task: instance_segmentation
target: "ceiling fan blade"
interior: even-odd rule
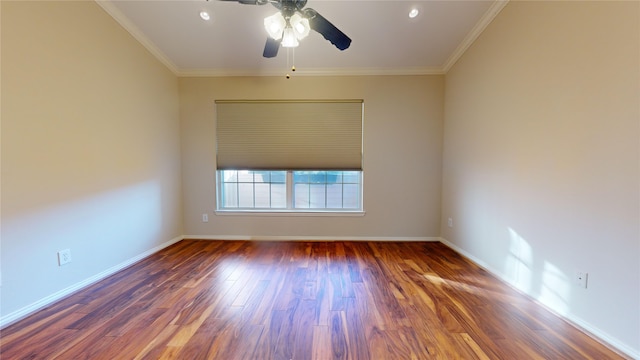
[[[281,40],[274,40],[273,38],[269,37],[268,36],[263,53],[263,57],[267,58],[271,58],[276,57],[280,46]]]
[[[350,46],[352,40],[345,34],[326,19],[314,10],[310,8],[308,8],[303,11],[304,16],[309,20],[310,28],[321,34],[325,39],[329,41],[339,49],[344,50]]]
[[[241,4],[252,5],[263,5],[269,2],[269,0],[219,0],[217,1],[232,2],[237,2]],[[208,1],[210,0],[206,0]]]

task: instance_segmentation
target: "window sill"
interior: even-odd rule
[[[310,211],[270,210],[266,211],[254,210],[216,210],[214,215],[229,216],[279,216],[302,217],[356,217],[365,215],[365,211],[358,210],[352,211]]]

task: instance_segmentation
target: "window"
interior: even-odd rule
[[[220,201],[218,209],[287,209],[286,171],[249,171],[223,170],[218,173],[220,187],[218,192]]]
[[[361,171],[262,171],[240,170],[219,170],[218,175],[218,210],[247,211],[317,211],[346,212],[362,210],[361,184]]]
[[[358,171],[294,171],[292,184],[293,188],[293,207],[297,209],[361,209],[360,200],[360,183],[361,173]]]
[[[362,212],[363,100],[216,100],[216,155],[217,209],[223,211],[287,211],[310,212],[322,211],[341,212]]]

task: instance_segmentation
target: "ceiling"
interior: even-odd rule
[[[233,1],[201,0],[96,0],[100,5],[139,41],[175,73],[184,76],[282,75],[294,64],[298,74],[320,75],[425,74],[441,74],[447,71],[505,5],[507,1],[483,0],[388,0],[309,0],[305,8],[313,8],[352,39],[351,47],[342,52],[313,30],[294,50],[281,48],[277,57],[268,59],[261,56],[267,36],[263,23],[264,18],[279,11],[271,5],[244,5]],[[203,21],[198,14],[204,10],[212,16],[210,21]],[[420,9],[419,15],[412,19],[407,15],[413,7]]]

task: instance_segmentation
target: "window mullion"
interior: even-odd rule
[[[235,184],[236,188],[236,207],[239,208],[240,208],[240,194],[239,179],[237,176],[237,171],[236,174],[236,180]]]
[[[324,208],[327,208],[328,204],[328,184],[325,175],[324,192]]]
[[[341,184],[341,208],[344,209],[344,200],[345,186],[344,179],[342,179]]]
[[[293,172],[289,169],[286,173],[286,180],[285,178],[286,186],[286,199],[287,209],[293,209],[293,193],[294,195],[293,188]]]
[[[272,188],[271,173],[269,173],[268,191],[269,203],[269,208],[271,209],[273,208],[272,195]]]
[[[308,198],[307,205],[308,205],[307,208],[311,208],[312,200],[311,194],[312,184],[311,178],[310,178],[306,181],[308,181],[308,185],[307,190],[308,188],[307,195],[307,200]]]

